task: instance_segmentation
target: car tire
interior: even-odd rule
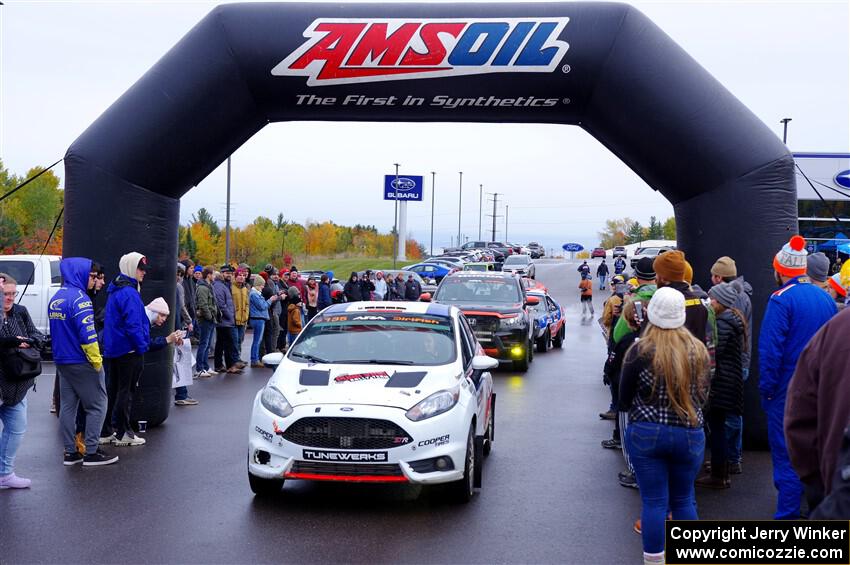
[[[528,370],[531,359],[532,351],[532,347],[528,346],[526,349],[526,354],[522,360],[513,360],[513,367],[515,371],[524,372]],[[529,341],[529,346],[531,343]]]
[[[266,479],[255,476],[248,472],[249,484],[251,489],[254,494],[261,497],[269,497],[274,496],[280,493],[284,483],[284,479]]]
[[[558,348],[562,348],[564,343],[565,333],[565,327],[563,323],[557,335],[553,341],[553,346]]]
[[[549,328],[547,327],[545,332],[540,338],[536,340],[536,348],[538,353],[543,353],[547,352],[550,347],[551,340]]]
[[[474,422],[470,426],[467,442],[467,448],[464,460],[464,471],[461,479],[447,484],[447,493],[450,501],[459,504],[464,504],[469,502],[473,498],[475,491],[475,465],[480,464],[476,459],[476,440]]]
[[[492,446],[495,436],[495,421],[496,399],[496,393],[491,394],[490,409],[488,424],[485,434],[485,440],[483,448],[483,454],[485,457],[489,455],[492,450]]]
[[[534,360],[534,341],[532,340],[528,342],[527,351],[528,349],[528,356],[529,364],[533,362]]]

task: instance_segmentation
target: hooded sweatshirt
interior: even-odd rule
[[[70,257],[61,260],[60,269],[64,283],[50,301],[48,311],[54,361],[57,365],[65,365],[89,363],[96,371],[102,368],[102,358],[97,339],[92,302],[87,293],[87,288],[92,261],[86,258]]]
[[[144,305],[138,290],[140,286],[135,277],[137,265],[143,256],[138,253],[129,253],[121,258],[119,262],[120,274],[108,285],[104,332],[104,349],[103,356],[107,358],[117,358],[132,352],[142,354],[148,350],[150,339],[150,328]]]

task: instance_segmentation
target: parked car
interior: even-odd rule
[[[536,273],[535,266],[529,255],[519,254],[515,254],[506,258],[502,266],[502,271],[508,273],[513,273],[522,276],[527,276],[533,279],[536,277]]]
[[[452,501],[467,503],[481,485],[483,458],[490,452],[494,438],[496,397],[490,372],[499,362],[485,355],[463,315],[456,307],[409,302],[357,302],[329,306],[306,326],[286,353],[267,354],[262,362],[277,368],[267,383],[255,396],[248,428],[247,470],[250,488],[257,496],[276,496],[287,479],[369,483],[444,484]]]
[[[460,269],[456,267],[450,267],[444,264],[428,262],[424,262],[404,267],[403,269],[417,273],[426,281],[433,281],[437,284],[447,275]]]
[[[612,256],[613,258],[620,257],[626,258],[627,256],[627,252],[624,246],[617,246],[613,248]]]
[[[530,242],[527,246],[530,252],[531,259],[537,259],[545,256],[545,251],[543,247],[538,243],[534,242]]]
[[[63,283],[59,268],[61,257],[54,255],[2,255],[0,259],[0,273],[6,273],[17,281],[17,289],[20,294],[15,301],[26,307],[36,328],[45,336],[49,335],[48,305],[50,300]]]
[[[527,297],[519,278],[511,274],[492,272],[483,273],[459,272],[448,276],[444,279],[431,299],[436,303],[456,306],[462,310],[474,333],[487,355],[498,359],[502,363],[511,363],[515,370],[525,372],[533,360],[533,322],[530,307],[540,300],[535,297]]]
[[[480,263],[468,263],[464,265],[462,270],[465,272],[492,272],[496,271],[494,263],[478,262]]]
[[[600,258],[598,257],[605,258],[606,256],[606,250],[602,247],[597,247],[592,250],[591,254],[591,258]]]
[[[646,247],[644,248],[637,248],[630,262],[631,269],[634,269],[637,263],[641,258],[646,257],[654,258],[663,253],[672,249],[669,247]]]
[[[555,302],[545,290],[534,290],[528,292],[528,296],[538,297],[539,302],[532,307],[535,323],[535,344],[538,352],[546,352],[552,347],[563,347],[565,332],[565,318],[563,310],[559,304]]]

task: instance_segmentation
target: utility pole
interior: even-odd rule
[[[436,173],[432,171],[432,194],[431,219],[430,242],[430,256],[433,257],[433,246],[434,224],[434,213],[435,191],[435,175]]]
[[[395,209],[394,223],[393,268],[395,270],[397,266],[398,246],[398,240],[399,236],[398,231],[398,192],[399,164],[394,162],[395,170],[394,197]]]
[[[506,203],[505,210],[505,242],[509,241],[508,240],[508,217],[509,207]]]
[[[482,209],[483,203],[483,184],[479,184],[479,221],[478,240],[480,241],[482,237],[482,217],[483,207]]]
[[[457,242],[458,248],[461,244],[461,218],[462,196],[462,177],[463,173],[462,170],[459,174],[459,193],[458,216],[458,223]]]
[[[227,178],[226,213],[225,248],[225,263],[229,265],[230,259],[230,217],[231,195],[231,157],[229,156],[227,160]]]
[[[493,212],[491,216],[492,218],[492,226],[491,241],[496,241],[496,225],[497,217],[501,217],[497,213],[497,208],[498,198],[501,193],[487,193],[492,195],[493,207]]]
[[[792,121],[792,118],[784,118],[779,122],[782,123],[784,127],[783,132],[783,143],[787,145],[787,138],[788,122]]]

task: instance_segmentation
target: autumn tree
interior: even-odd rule
[[[663,223],[663,235],[664,239],[669,240],[676,240],[677,236],[676,229],[676,221],[675,217],[670,217]]]

